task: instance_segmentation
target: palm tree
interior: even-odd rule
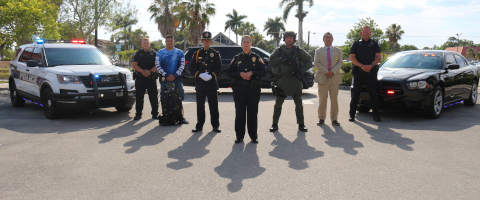
[[[303,10],[303,2],[307,2],[310,8],[311,7],[313,6],[314,2],[313,0],[281,0],[279,7],[282,8],[285,4],[285,7],[283,13],[283,19],[286,23],[286,21],[290,12],[292,8],[296,6],[297,8],[297,12],[295,16],[299,19],[298,41],[299,47],[303,49],[303,27],[302,23],[308,12]]]
[[[176,5],[178,5],[179,0],[154,0],[153,4],[148,8],[148,12],[152,13],[150,19],[154,19],[158,26],[158,29],[163,37],[166,37],[168,35],[173,35],[174,32],[179,23],[178,17],[176,15],[175,9]]]
[[[209,18],[210,16],[214,16],[216,12],[214,3],[210,3],[206,0],[191,0],[187,1],[181,2],[178,8],[179,14],[179,20],[185,20],[185,23],[188,28],[188,34],[190,37],[190,41],[195,45],[193,46],[198,46],[198,40],[201,36],[205,29],[206,25],[208,25],[210,21]]]
[[[232,14],[228,13],[226,16],[228,17],[228,19],[225,23],[225,30],[226,32],[228,28],[229,29],[235,33],[236,37],[236,42],[238,45],[238,37],[237,30],[243,22],[242,20],[248,17],[245,15],[238,15],[237,11],[234,8]]]
[[[238,27],[237,33],[243,35],[251,35],[256,29],[255,25],[249,22],[245,22],[247,23],[242,23],[239,28]]]
[[[393,44],[393,49],[395,53],[396,49],[396,45],[399,39],[400,41],[401,39],[401,35],[405,34],[403,30],[401,30],[401,26],[394,23],[386,29],[386,33],[385,33],[389,40],[389,43],[392,44]]]
[[[136,29],[133,33],[132,31],[130,41],[137,49],[141,49],[142,48],[141,44],[144,38],[148,36],[147,32],[146,32],[139,28],[140,29]]]
[[[475,56],[475,50],[473,48],[469,48],[466,52],[466,57],[469,58],[474,58]]]
[[[280,21],[282,20],[281,17],[275,17],[275,19],[268,18],[268,21],[265,23],[264,27],[264,31],[267,31],[267,36],[270,36],[274,38],[276,42],[275,43],[275,48],[279,46],[280,38],[281,37],[280,32],[282,31],[286,32],[285,31],[284,23]]]
[[[475,58],[476,60],[480,60],[480,51],[476,52]]]
[[[256,31],[252,34],[251,35],[253,46],[257,46],[259,42],[263,40],[263,35],[258,31]]]

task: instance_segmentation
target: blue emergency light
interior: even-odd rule
[[[44,40],[42,39],[37,39],[36,42],[38,44],[43,44],[44,42]]]
[[[96,78],[99,78],[99,75],[97,74],[93,76]]]

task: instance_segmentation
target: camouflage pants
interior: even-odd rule
[[[295,93],[292,95],[295,105],[295,111],[297,120],[297,124],[304,124],[303,106],[302,99],[302,88],[300,83],[300,87],[296,89]],[[273,120],[273,124],[277,124],[278,126],[279,119],[282,111],[282,107],[286,96],[282,90],[279,90],[277,96],[276,101],[274,107]]]

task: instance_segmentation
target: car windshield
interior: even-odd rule
[[[382,68],[407,68],[430,69],[441,69],[442,65],[442,54],[427,53],[423,53],[421,54],[399,54],[395,55],[390,58],[384,63],[383,62]]]
[[[69,65],[112,65],[108,58],[101,52],[95,48],[45,48],[45,55],[48,66]]]

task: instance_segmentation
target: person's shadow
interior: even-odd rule
[[[345,153],[352,155],[355,155],[359,152],[354,148],[360,148],[364,147],[362,143],[354,140],[354,136],[353,134],[349,134],[343,130],[344,129],[340,126],[334,126],[335,130],[334,132],[330,127],[323,125],[325,126],[321,126],[323,130],[324,134],[321,136],[328,140],[325,143],[331,147],[343,148]]]
[[[243,186],[242,181],[245,179],[249,179],[257,177],[263,173],[264,173],[266,169],[260,166],[259,159],[257,153],[257,145],[253,143],[248,143],[245,147],[243,143],[233,145],[232,151],[228,157],[222,162],[221,166],[216,167],[214,170],[220,177],[225,178],[231,179],[231,182],[226,186],[230,192],[236,192],[240,191]]]
[[[114,129],[109,130],[107,133],[98,136],[99,140],[100,139],[99,143],[106,143],[116,138],[127,137],[136,134],[136,131],[140,129],[144,126],[150,123],[154,123],[159,121],[155,120],[156,121],[148,120],[147,120],[137,124],[134,124],[138,122],[137,120],[132,120],[127,123]]]
[[[127,147],[131,147],[124,152],[127,154],[134,153],[144,146],[153,146],[158,144],[164,141],[164,137],[165,137],[169,134],[174,132],[180,127],[178,126],[157,126],[139,137],[138,137],[134,140],[125,143],[124,146]]]
[[[365,125],[365,124],[356,122],[358,123],[355,123],[366,130],[369,135],[371,135],[371,139],[372,139],[378,142],[395,145],[399,148],[408,151],[414,151],[413,147],[409,146],[415,143],[415,141],[409,138],[406,138],[402,136],[403,135],[392,130],[384,123],[379,123],[378,128],[379,129],[375,129]]]
[[[306,161],[309,160],[321,157],[324,155],[324,152],[318,151],[313,147],[309,146],[306,140],[305,132],[297,131],[297,138],[292,142],[283,137],[283,135],[279,132],[275,132],[273,133],[277,140],[272,141],[272,145],[276,147],[269,153],[270,156],[289,161],[289,167],[296,170],[301,170],[305,169],[309,167]]]
[[[168,157],[171,158],[178,159],[178,161],[172,162],[167,164],[167,168],[168,167],[172,169],[178,170],[190,167],[194,164],[187,160],[198,158],[202,158],[210,152],[206,148],[211,142],[214,137],[216,136],[217,132],[210,132],[204,137],[199,141],[199,139],[202,133],[193,134],[183,145],[169,152],[168,153]]]

